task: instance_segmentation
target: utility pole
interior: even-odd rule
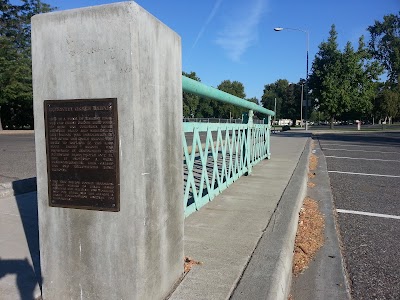
[[[309,69],[309,31],[296,28],[289,28],[277,27],[273,30],[278,32],[284,30],[293,30],[302,32],[306,34],[306,73],[305,92],[305,99],[306,103],[305,108],[305,130],[308,130],[308,126],[307,122],[308,118],[308,81],[309,75],[308,77]]]
[[[301,87],[301,95],[300,110],[300,115],[301,113],[300,119],[301,123],[300,124],[302,129],[303,125],[303,118],[302,114],[303,106],[303,88],[304,84],[302,82]]]
[[[274,120],[274,126],[273,124],[274,128],[274,133],[276,133],[275,127],[276,125],[276,113],[277,115],[276,110],[276,97],[274,100],[274,113],[275,111]]]

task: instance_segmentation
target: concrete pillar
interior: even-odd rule
[[[183,157],[181,140],[182,128],[181,45],[180,37],[134,2],[113,4],[38,15],[32,18],[32,43],[34,106],[41,264],[43,280],[43,299],[163,299],[183,273]],[[64,172],[56,167],[61,157],[49,158],[57,143],[53,120],[62,124],[62,114],[57,111],[61,106],[70,117],[79,110],[85,120],[86,109],[95,110],[92,99],[106,99],[96,109],[113,110],[115,123],[110,131],[111,143],[115,153],[110,155],[111,172],[116,180],[103,202],[91,202],[73,194],[79,191],[86,194],[86,189],[93,188],[93,180],[85,178],[89,182],[85,186],[79,180],[80,168],[66,164]],[[84,126],[78,125],[78,138],[89,136],[87,140],[66,154],[66,161],[76,161],[76,153],[70,152],[90,147],[96,140],[90,126],[88,135],[82,134]],[[65,149],[70,144],[75,133],[69,125],[60,129],[66,137]],[[96,172],[84,173],[99,177],[108,172],[103,165],[93,162]],[[104,203],[119,198],[119,204],[101,210]],[[52,111],[45,100],[61,100]],[[98,123],[92,122],[96,128],[108,128],[100,118]],[[64,183],[54,181],[55,175],[66,176]],[[77,175],[77,186],[71,185],[71,177]],[[77,208],[70,208],[67,203],[72,199]],[[47,126],[47,142],[53,143],[46,148],[45,126]],[[57,189],[61,187],[61,198],[57,199]],[[101,153],[90,160],[101,160]],[[98,116],[93,110],[88,116]],[[49,116],[45,120],[44,110]],[[81,99],[74,102],[69,99]]]

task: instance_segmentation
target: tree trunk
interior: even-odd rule
[[[331,117],[330,124],[330,129],[333,129],[334,127],[334,117]]]

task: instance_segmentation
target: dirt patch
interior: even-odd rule
[[[307,187],[312,188],[313,188],[317,185],[314,183],[309,181],[307,184]]]
[[[311,154],[309,160],[309,167],[308,178],[311,179],[315,178],[316,174],[314,171],[317,169],[318,163],[318,158],[315,154]]]
[[[318,206],[318,202],[306,196],[299,214],[299,220],[295,243],[292,271],[294,276],[297,276],[306,269],[318,250],[323,246],[324,240],[324,227],[325,225],[323,216],[319,210]]]
[[[203,262],[196,261],[189,257],[185,257],[184,262],[184,273],[188,273],[194,265],[201,265],[202,263]]]
[[[310,155],[309,164],[309,170],[311,171],[315,171],[317,169],[318,161],[318,157],[316,155],[312,154]]]

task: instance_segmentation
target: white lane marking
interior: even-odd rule
[[[358,211],[348,210],[341,209],[337,209],[335,210],[339,213],[353,214],[370,216],[377,217],[393,219],[399,219],[400,221],[400,216],[391,215],[374,213]]]
[[[341,151],[358,152],[375,153],[385,153],[396,154],[400,154],[400,152],[381,151],[377,151],[361,150],[345,149],[329,148],[322,147],[322,150],[328,150]]]
[[[337,171],[328,171],[328,173],[335,173],[344,174],[357,175],[368,176],[385,177],[396,178],[400,178],[400,176],[394,175],[388,175],[378,174],[360,173],[351,172]]]
[[[390,160],[380,159],[366,158],[362,158],[348,157],[332,156],[324,156],[327,158],[334,158],[343,159],[360,160],[374,161],[391,162],[400,162],[400,160]]]
[[[346,144],[328,143],[322,142],[320,141],[321,146],[323,147],[324,145],[329,146],[345,146],[354,147],[371,148],[395,148],[399,146],[383,145],[372,145],[374,146],[369,145],[369,146],[361,144]]]

